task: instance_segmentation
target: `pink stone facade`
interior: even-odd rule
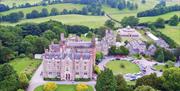
[[[46,49],[45,52],[42,57],[43,59],[43,74],[44,78],[59,78],[62,80],[74,80],[77,78],[88,78],[92,79],[93,71],[93,67],[95,63],[95,55],[96,53],[95,42],[94,40],[87,42],[80,40],[77,36],[65,39],[64,38],[62,33],[61,35],[61,40],[59,44],[50,43],[52,44],[50,46],[49,44],[49,49]]]

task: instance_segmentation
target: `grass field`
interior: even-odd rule
[[[29,13],[33,10],[41,11],[43,7],[44,8],[47,8],[49,12],[50,12],[52,8],[57,8],[59,12],[63,11],[63,9],[71,10],[74,9],[83,9],[81,8],[85,5],[79,4],[74,4],[68,3],[64,4],[56,4],[44,6],[40,6],[25,8],[14,9],[0,13],[3,15],[11,14],[9,13],[21,11],[25,13],[23,14]]]
[[[104,23],[108,18],[104,16],[93,16],[77,15],[73,14],[71,15],[66,15],[52,16],[44,18],[30,19],[26,19],[21,21],[17,23],[2,23],[2,25],[13,25],[29,22],[39,23],[44,22],[50,20],[54,20],[59,21],[65,24],[74,25],[82,25],[87,26],[91,28],[97,28],[104,25]]]
[[[3,4],[7,5],[11,7],[13,6],[13,3],[15,3],[15,5],[18,5],[16,6],[27,3],[33,4],[37,4],[41,2],[43,0],[0,0],[0,3]]]
[[[163,18],[165,20],[169,20],[170,18],[171,17],[175,15],[178,15],[180,18],[180,11],[175,11],[177,12],[172,12],[161,15],[157,16],[149,17],[144,17],[140,18],[140,22],[153,22],[157,20],[159,18]]]
[[[167,26],[163,29],[159,29],[159,31],[160,31],[164,34],[171,38],[172,39],[179,45],[180,45],[180,24],[177,26],[173,26],[165,25]]]
[[[74,25],[83,25],[87,26],[91,28],[97,28],[104,25],[104,22],[109,18],[105,16],[91,16],[77,15],[73,14],[71,15],[64,15],[52,16],[43,18],[31,19],[26,19],[19,21],[21,22],[15,23],[0,23],[3,25],[14,25],[23,23],[28,22],[40,23],[46,21],[50,20],[50,19],[59,21],[65,24]],[[142,3],[138,1],[140,0],[130,0],[137,3],[139,7],[138,10],[127,10],[129,9],[120,10],[113,8],[111,8],[107,6],[103,6],[103,10],[113,18],[119,21],[121,21],[122,18],[126,16],[136,16],[137,12],[142,11],[153,8],[158,2],[157,0],[147,0],[147,3],[145,4],[140,4]],[[35,9],[39,11],[44,7],[47,7],[48,9],[49,10],[54,7],[58,8],[59,11],[62,11],[63,9],[67,9],[69,10],[75,8],[80,9],[84,6],[80,4],[53,4],[55,5],[41,6],[34,7],[28,8],[18,9],[10,10],[5,12],[1,12],[2,15],[8,14],[12,12],[22,11],[25,13],[31,12],[34,8]],[[173,13],[168,13],[163,15],[152,17],[144,17],[140,18],[140,22],[148,22],[148,21],[152,22],[156,20],[157,18],[161,17],[165,19],[169,19],[169,17],[174,16],[172,15],[176,14],[180,13],[180,12],[171,12]],[[174,3],[167,3],[167,5],[173,5],[177,3],[172,2]],[[115,27],[119,27],[121,25],[117,24],[116,24],[117,26]],[[6,2],[11,1],[9,0]],[[33,3],[33,0],[29,0],[32,1]]]
[[[113,8],[107,7],[109,6],[103,6],[103,10],[108,14],[114,19],[119,20],[117,21],[122,21],[120,20],[124,17],[132,16],[136,16],[136,15],[138,12],[147,10],[152,8],[159,2],[156,0],[145,0],[147,1],[146,4],[142,4],[139,0],[130,0],[137,3],[138,5],[138,10],[127,10],[129,9],[120,10]],[[153,22],[158,18],[160,17],[165,19],[166,20],[170,18],[171,17],[176,14],[177,15],[179,15],[180,11],[179,12],[175,12],[164,14],[159,16],[149,17],[144,17],[140,18],[140,22],[149,22],[147,21]],[[166,2],[167,6],[178,4],[174,2],[167,2],[167,4]]]
[[[115,60],[116,61],[111,61],[106,64],[106,67],[112,70],[114,75],[121,74],[134,73],[138,73],[140,70],[138,66],[137,65],[130,62],[129,61]],[[124,65],[124,68],[121,67],[121,65]]]
[[[41,62],[40,60],[31,59],[26,57],[24,58],[17,58],[11,61],[10,64],[10,65],[14,66],[13,67],[17,72],[19,75],[21,72],[25,72],[26,74],[26,72],[30,74],[32,74],[33,71],[36,70],[36,69],[39,65]]]
[[[56,91],[76,91],[76,85],[58,85],[58,87]],[[40,87],[38,87],[33,91],[43,91],[43,86],[38,86]],[[93,91],[93,87],[89,86],[89,87],[88,91]]]

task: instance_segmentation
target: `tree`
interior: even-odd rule
[[[115,78],[117,83],[116,90],[117,91],[127,91],[127,84],[125,80],[121,74],[117,75]]]
[[[63,9],[62,14],[68,14],[68,10],[67,9]]]
[[[176,60],[176,58],[173,53],[168,50],[167,50],[163,48],[158,48],[155,52],[155,54],[153,56],[155,59],[156,60],[160,62],[165,62],[169,60],[174,61]]]
[[[98,67],[100,66],[95,65],[94,68],[94,72],[99,75],[101,72],[100,68]]]
[[[164,62],[164,55],[163,51],[160,51],[160,53],[161,54],[157,55],[157,59],[155,59],[159,62]]]
[[[149,86],[146,86],[142,85],[144,86],[139,86],[133,91],[157,91],[155,89]]]
[[[49,30],[47,31],[45,31],[42,35],[43,37],[51,41],[54,39],[58,38],[57,37],[55,33]]]
[[[179,22],[178,17],[179,16],[175,15],[174,16],[170,18],[169,23],[169,25],[173,26],[177,26]]]
[[[41,11],[41,17],[45,17],[49,16],[49,13],[47,9],[45,8],[44,7]]]
[[[9,10],[9,7],[3,4],[0,4],[0,12]]]
[[[163,72],[163,73],[162,77],[164,81],[163,83],[162,83],[164,88],[166,88],[162,91],[178,91],[180,88],[180,80],[179,82],[180,78],[180,68],[170,68],[166,70]]]
[[[43,87],[43,91],[56,91],[57,87],[56,83],[52,82],[47,82]]]
[[[111,21],[113,20],[108,20],[105,22],[105,26],[112,29],[114,28],[115,22]]]
[[[88,86],[85,84],[77,84],[76,89],[76,91],[88,91]]]
[[[139,23],[139,19],[133,16],[128,16],[130,17],[125,17],[121,20],[121,24],[123,27],[130,26],[132,27],[137,25]]]
[[[146,3],[146,0],[141,0],[141,3],[144,4]]]
[[[14,22],[12,23],[17,22],[23,18],[24,18],[24,13],[20,11],[21,12],[13,12],[7,15],[1,16],[1,21]]]
[[[28,79],[25,73],[20,73],[19,77],[20,85],[21,88],[25,89],[28,85],[29,80]]]
[[[142,77],[142,78],[137,79],[136,83],[136,87],[144,85],[150,86],[156,89],[162,89],[163,88],[162,85],[163,80],[161,78],[157,77],[155,73],[153,74],[147,75]]]
[[[100,75],[98,75],[97,80],[97,82],[95,86],[96,90],[97,91],[115,91],[116,89],[116,81],[114,76],[111,70],[107,69],[103,70],[105,71],[102,71]]]
[[[165,28],[165,23],[164,19],[160,18],[158,18],[154,24],[156,28]]]
[[[41,15],[37,10],[33,10],[31,13],[27,13],[26,16],[27,19],[37,18],[41,16]]]
[[[6,63],[6,64],[1,65],[0,68],[0,87],[1,91],[17,91],[17,90],[19,86],[19,82],[17,73],[15,71],[12,66]]]
[[[129,51],[126,47],[122,46],[118,47],[114,46],[110,46],[112,47],[109,49],[109,54],[112,55],[128,55],[129,53]]]
[[[111,46],[111,48],[109,50],[109,54],[112,55],[116,55],[115,49],[116,51],[116,46]]]
[[[65,31],[65,29],[61,27],[57,26],[53,26],[52,31],[53,32],[55,33],[58,39],[60,39],[60,34],[63,33],[64,33],[65,36],[67,36],[67,31]]]
[[[15,57],[15,55],[12,50],[6,47],[0,47],[0,63],[5,63],[9,61]],[[1,46],[1,45],[0,44],[0,46]]]
[[[98,62],[98,63],[102,60],[103,56],[104,56],[102,52],[96,52],[96,62]]]
[[[59,13],[57,9],[58,8],[52,8],[50,14],[52,16],[58,15]]]
[[[84,15],[88,15],[88,8],[87,7],[83,7],[82,10],[82,14]]]
[[[95,35],[90,31],[89,31],[86,36],[87,38],[91,38]]]
[[[180,7],[179,9],[180,5],[166,6],[165,6],[161,4],[158,4],[152,9],[140,12],[137,14],[137,17],[142,17],[151,16],[155,16],[163,14],[170,12],[177,11],[179,11],[180,9]]]
[[[165,65],[167,68],[175,67],[174,66],[175,63],[170,60],[168,60]]]

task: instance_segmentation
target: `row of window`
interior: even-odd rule
[[[55,62],[48,61],[48,64],[54,63],[55,65]],[[60,64],[59,60],[58,62],[57,60],[57,64]],[[68,60],[66,63],[67,64],[69,64]],[[76,64],[79,64],[79,62],[76,62]],[[87,62],[84,62],[84,64],[87,64]]]
[[[61,74],[60,72],[50,72],[48,73],[49,75],[56,74],[58,76],[62,75]],[[79,75],[79,72],[76,72],[76,75]],[[87,72],[85,72],[84,75],[87,75]]]

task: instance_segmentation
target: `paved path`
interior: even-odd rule
[[[104,68],[108,62],[116,58],[113,57],[111,56],[108,57],[106,57],[103,59],[102,60],[98,65],[101,70],[104,70]]]
[[[42,71],[43,68],[42,63],[41,64],[34,74],[30,81],[29,85],[26,91],[33,91],[36,87],[45,83],[45,82],[41,76],[40,75]]]
[[[161,76],[162,74],[163,73],[155,70],[153,70],[153,66],[157,63],[159,62],[151,61],[147,61],[147,60],[143,58],[139,60],[135,60],[132,62],[136,62],[140,68],[142,71],[143,67],[145,71],[146,71],[144,75],[150,75],[151,73],[155,73],[158,75],[156,76]],[[137,62],[138,62],[139,63],[137,63]]]

